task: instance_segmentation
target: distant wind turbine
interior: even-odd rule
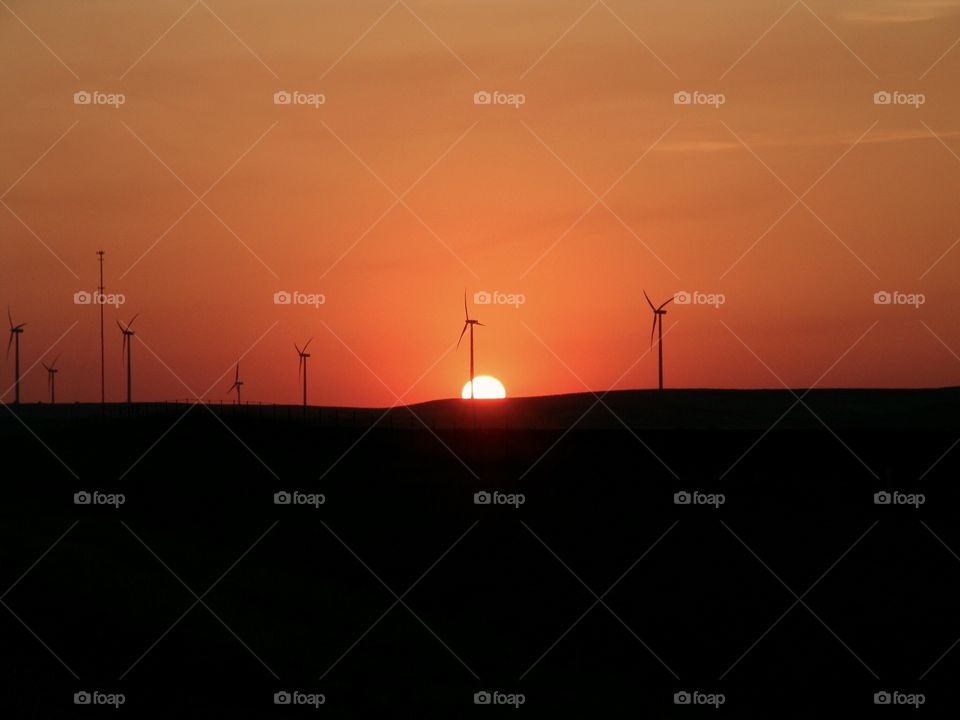
[[[118,320],[117,324],[121,331],[123,336],[122,359],[126,358],[127,382],[127,403],[131,405],[132,401],[132,338],[136,333],[130,329],[138,314],[137,314],[124,326]]]
[[[659,389],[663,390],[663,371],[662,320],[667,311],[663,309],[669,302],[673,301],[673,297],[662,303],[659,307],[655,307],[644,289],[644,295],[654,314],[653,323],[650,342],[652,347],[654,332],[658,332],[659,380]]]
[[[241,387],[244,383],[240,380],[239,375],[239,360],[236,365],[236,369],[235,380],[228,390],[228,393],[233,391],[235,389],[237,394],[237,398],[236,402],[238,406],[241,401]]]
[[[466,290],[464,293],[464,302],[465,322],[457,346],[459,349],[459,345],[469,326],[470,356],[470,399],[474,399],[474,380],[475,376],[474,369],[474,325],[485,326],[476,319],[470,319],[467,304]]]
[[[100,359],[101,381],[101,406],[105,406],[105,369],[104,314],[104,302],[105,288],[103,278],[103,267],[105,251],[99,249],[97,253],[99,260],[99,271],[100,283],[98,287],[99,298],[100,326]]]
[[[8,318],[10,326],[10,337],[8,342],[7,357],[9,357],[10,348],[11,344],[15,344],[15,397],[14,404],[19,404],[20,400],[20,336],[26,323],[14,325],[9,306],[8,307]]]
[[[58,371],[56,367],[56,363],[59,358],[59,354],[48,367],[45,363],[41,363],[48,373],[48,388],[50,392],[50,400],[51,404],[55,404],[55,376]]]
[[[311,337],[307,342],[302,349],[294,343],[299,358],[298,369],[298,378],[302,372],[303,386],[303,403],[304,411],[306,411],[307,403],[307,359],[312,356],[306,352],[307,348],[312,341]]]

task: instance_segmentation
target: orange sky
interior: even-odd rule
[[[960,384],[960,326],[957,321],[960,239],[960,2],[951,0],[750,0],[629,3],[622,0],[440,2],[436,0],[293,1],[24,2],[9,0],[0,9],[0,302],[28,325],[22,338],[24,367],[59,353],[58,401],[99,399],[97,310],[73,302],[74,292],[96,288],[96,249],[107,250],[107,290],[127,296],[122,309],[107,309],[107,399],[123,398],[118,319],[140,312],[134,349],[135,399],[223,398],[240,354],[246,400],[297,402],[296,343],[313,336],[310,399],[315,404],[380,405],[458,395],[467,374],[468,352],[452,350],[462,325],[462,290],[522,294],[524,304],[478,306],[477,372],[498,376],[511,396],[656,386],[656,353],[648,353],[651,316],[640,290],[645,287],[658,302],[679,291],[724,294],[724,305],[668,306],[665,383],[674,387],[824,386],[936,386]],[[320,308],[274,305],[277,290],[324,294]],[[82,90],[124,94],[123,106],[74,105],[73,94]],[[922,307],[875,305],[878,290],[924,294]],[[473,104],[479,90],[524,94],[521,107]],[[273,104],[280,90],[324,94],[320,107]],[[23,381],[23,400],[45,399],[46,375],[38,365]],[[674,104],[678,91],[724,94],[723,106]],[[876,105],[877,91],[923,94],[923,105]],[[12,384],[13,357],[4,361],[1,391]]]

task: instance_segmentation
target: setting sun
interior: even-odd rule
[[[503,384],[495,378],[490,376],[483,375],[478,376],[474,379],[475,393],[475,399],[496,399],[505,398],[506,394]],[[462,399],[470,399],[471,395],[471,383],[468,381],[463,387],[461,395]]]

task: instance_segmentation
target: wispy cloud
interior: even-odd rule
[[[837,11],[837,17],[846,22],[869,24],[902,24],[926,22],[952,15],[960,15],[960,0],[862,0],[851,7]]]
[[[752,147],[823,147],[848,145],[851,141],[850,137],[837,133],[816,136],[780,138],[757,138],[750,141]],[[657,148],[657,152],[704,153],[743,151],[743,146],[734,140],[678,140],[671,142],[664,142]],[[885,130],[877,129],[862,140],[861,145],[935,141],[927,130],[921,129]],[[960,131],[950,131],[937,134],[942,138],[960,138]]]

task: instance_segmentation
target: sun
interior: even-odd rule
[[[491,376],[483,375],[475,377],[474,381],[475,393],[475,399],[498,399],[506,397],[505,389],[502,383],[497,379]],[[470,399],[471,395],[471,383],[468,381],[463,387],[461,395],[462,399]]]

